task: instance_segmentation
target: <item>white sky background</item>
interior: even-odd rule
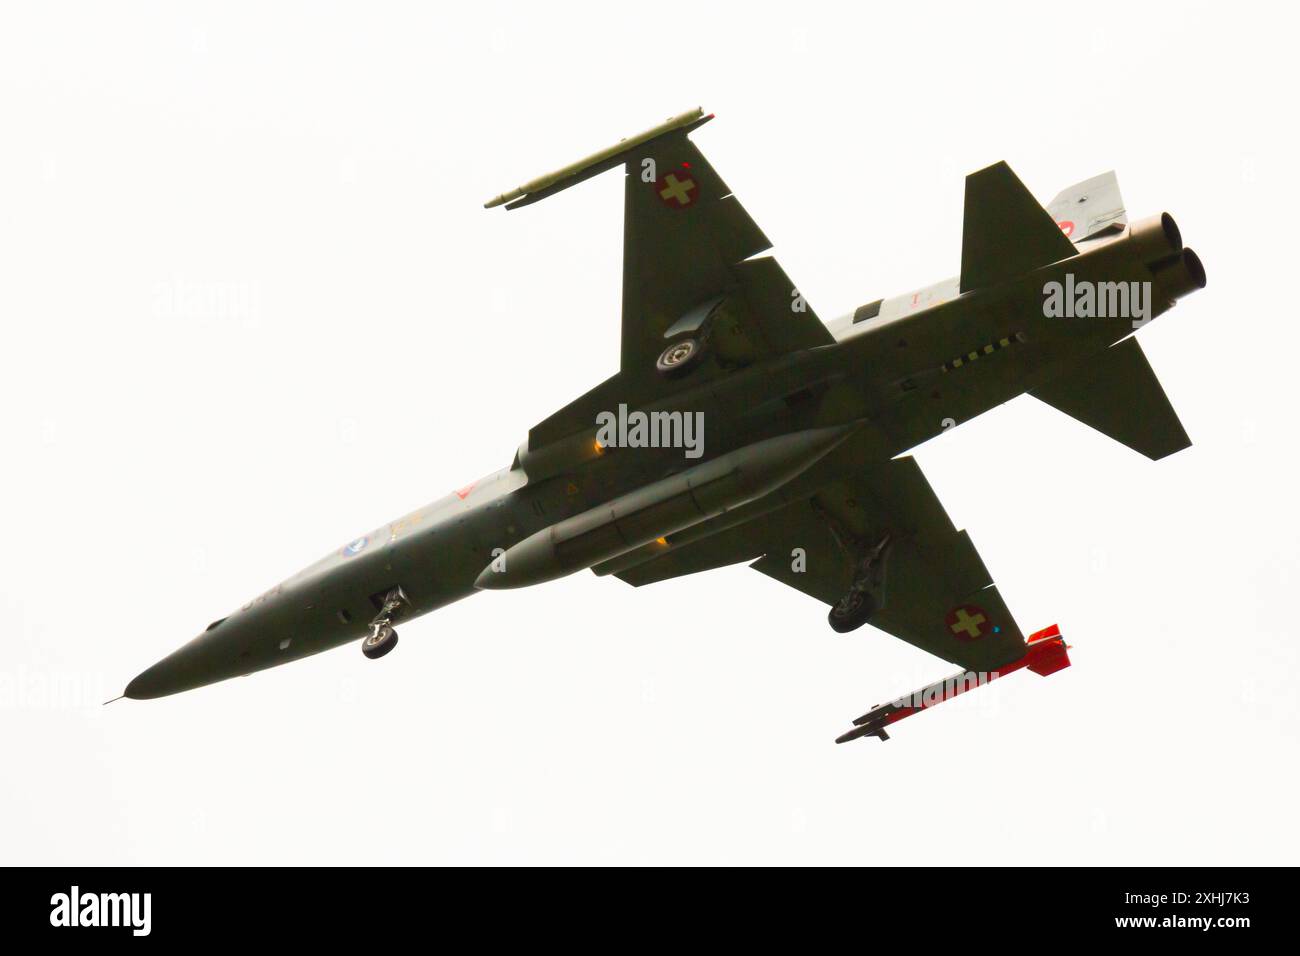
[[[1295,12],[1279,4],[893,5],[289,5],[7,5],[0,17],[0,408],[4,453],[0,701],[0,863],[806,862],[811,863],[1296,863],[1298,523],[1296,519]],[[958,526],[968,528],[1025,632],[1060,622],[1075,666],[1048,679],[1025,673],[900,725],[893,741],[832,745],[854,715],[955,669],[873,629],[835,636],[819,603],[740,567],[637,590],[585,572],[540,588],[480,595],[404,626],[398,651],[375,664],[353,647],[162,701],[98,703],[217,618],[359,533],[508,463],[528,428],[617,368],[622,189],[615,172],[519,212],[481,209],[484,199],[697,104],[719,115],[694,138],[775,243],[777,256],[824,319],[958,272],[964,174],[1005,158],[1038,198],[1115,167],[1132,218],[1169,209],[1207,266],[1209,285],[1139,336],[1195,444],[1157,464],[1024,397],[922,447],[917,456]]]

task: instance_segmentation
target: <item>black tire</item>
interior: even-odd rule
[[[839,633],[848,633],[864,625],[875,611],[877,604],[874,597],[866,591],[853,591],[833,607],[828,616],[828,621],[832,629]]]
[[[701,339],[686,337],[673,342],[660,355],[656,363],[656,369],[662,375],[669,378],[676,378],[687,374],[699,365],[705,354],[704,344]]]
[[[369,635],[363,640],[362,651],[365,657],[373,660],[381,658],[393,650],[398,642],[398,636],[396,631],[390,627],[385,627],[380,629],[377,635]]]

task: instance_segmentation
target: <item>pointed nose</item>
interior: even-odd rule
[[[284,624],[276,609],[260,608],[252,611],[246,610],[213,623],[201,634],[142,672],[130,682],[123,695],[135,699],[150,699],[166,696],[251,672],[269,664],[258,662],[255,652],[258,647],[278,639]]]
[[[151,699],[168,695],[184,688],[174,686],[175,682],[166,659],[153,665],[130,681],[123,693],[125,697],[138,700]]]
[[[207,635],[201,635],[148,668],[133,679],[126,687],[124,696],[134,699],[151,699],[170,695],[194,688],[233,674],[222,674],[212,651],[212,644]]]
[[[301,605],[276,591],[273,596],[253,602],[237,612],[210,625],[204,632],[139,674],[126,687],[123,695],[135,699],[149,699],[167,696],[271,667],[331,646],[320,642],[293,642],[305,613]]]

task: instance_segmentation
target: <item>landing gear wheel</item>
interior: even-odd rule
[[[377,659],[386,655],[395,647],[398,641],[398,635],[391,625],[394,615],[405,605],[410,605],[408,600],[400,587],[394,587],[385,594],[380,609],[369,625],[370,633],[362,642],[362,653],[369,659]]]
[[[386,625],[375,629],[363,642],[362,649],[364,656],[372,660],[381,658],[394,649],[398,642],[397,632],[392,628]]]
[[[848,633],[864,625],[877,608],[876,600],[868,591],[853,589],[832,608],[828,616],[828,621],[832,629],[839,633]]]
[[[674,378],[688,374],[692,370],[702,361],[705,351],[703,340],[687,337],[678,340],[669,345],[661,354],[656,363],[656,369],[662,375],[669,378]]]

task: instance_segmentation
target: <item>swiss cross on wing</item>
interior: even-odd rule
[[[949,631],[955,638],[965,641],[974,640],[984,636],[992,630],[992,623],[984,610],[974,605],[962,605],[951,610],[945,617],[945,623]]]
[[[657,196],[670,208],[684,208],[690,205],[698,198],[699,192],[698,186],[688,169],[684,168],[669,173],[654,182],[653,187]]]

